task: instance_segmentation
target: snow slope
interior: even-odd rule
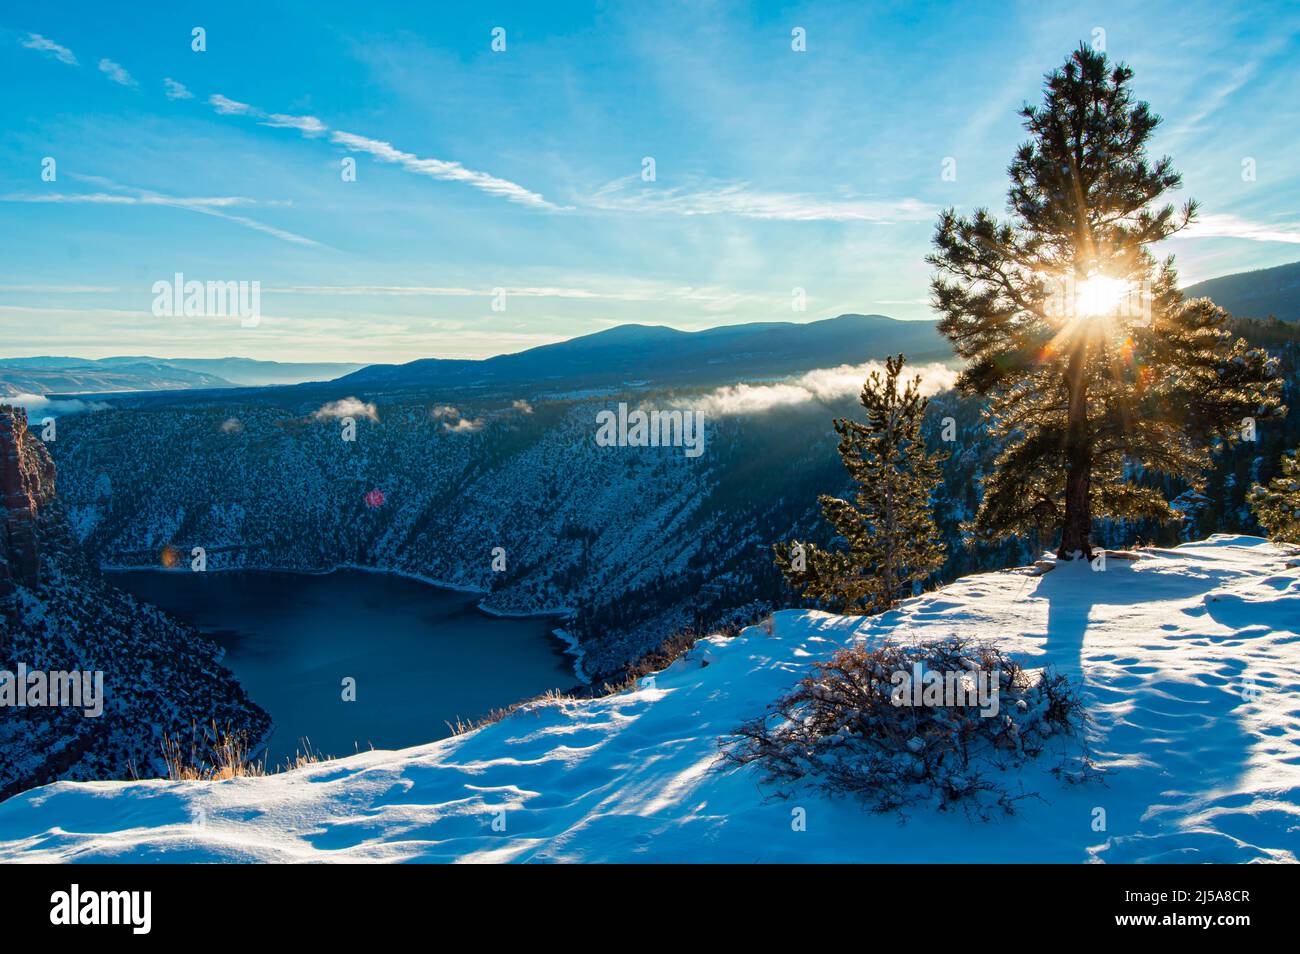
[[[777,613],[772,632],[754,626],[735,639],[707,639],[645,687],[599,700],[541,703],[471,734],[398,752],[372,752],[268,778],[209,783],[57,783],[0,803],[0,861],[330,861],[1087,861],[1295,862],[1300,848],[1300,559],[1257,538],[1218,536],[1171,550],[1146,550],[1138,562],[1110,559],[1104,574],[1075,563],[1036,577],[1012,570],[968,577],[882,617],[863,619],[800,611]],[[1107,783],[1067,786],[1036,766],[1021,781],[1042,799],[1025,799],[1014,817],[979,824],[958,813],[913,812],[905,824],[801,788],[782,801],[751,770],[717,770],[717,738],[766,706],[819,659],[857,638],[937,639],[956,634],[991,639],[1034,666],[1049,662],[1083,680],[1092,701],[1091,747]],[[1106,831],[1093,830],[1097,807],[1105,810]],[[797,808],[806,812],[806,831],[791,825]]]

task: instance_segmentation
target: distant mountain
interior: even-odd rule
[[[176,367],[147,358],[132,359],[127,363],[116,365],[82,359],[42,357],[24,359],[0,358],[0,396],[93,393],[231,387],[231,383],[217,376]]]
[[[689,333],[662,326],[627,325],[549,345],[481,360],[422,359],[399,365],[373,365],[339,379],[338,385],[362,388],[441,387],[563,383],[565,388],[613,386],[636,382],[701,386],[720,382],[784,375],[844,364],[859,364],[901,351],[914,361],[941,360],[951,357],[951,349],[930,321],[902,321],[879,315],[846,315],[808,323],[774,322],[725,326]]]
[[[365,363],[327,362],[282,362],[233,357],[210,359],[165,359],[114,357],[102,360],[109,364],[159,360],[171,367],[214,376],[236,386],[265,386],[294,384],[313,381],[329,381],[365,367]]]
[[[135,391],[182,390],[276,385],[329,380],[364,367],[356,363],[288,363],[232,357],[215,359],[162,359],[145,356],[126,356],[95,359],[55,356],[40,356],[28,358],[0,358],[0,397],[24,394],[78,394]]]
[[[1206,297],[1238,317],[1265,318],[1271,315],[1286,321],[1300,321],[1300,262],[1270,268],[1232,274],[1196,283],[1183,290],[1188,297]]]

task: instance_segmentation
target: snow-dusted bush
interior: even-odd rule
[[[1013,790],[1005,773],[1041,755],[1053,739],[1071,742],[1061,747],[1065,762],[1052,770],[1060,773],[1071,763],[1070,780],[1084,779],[1096,773],[1078,741],[1085,717],[1078,695],[1066,678],[1051,670],[1030,671],[995,648],[955,638],[939,643],[909,647],[887,642],[871,648],[856,646],[839,651],[829,662],[822,663],[764,715],[745,724],[724,745],[724,759],[733,764],[760,763],[770,782],[807,780],[832,793],[859,796],[873,810],[890,811],[930,802],[942,810],[958,803],[984,818],[997,809],[1010,813],[1016,800],[1034,793]]]

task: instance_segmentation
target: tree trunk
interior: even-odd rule
[[[1069,403],[1065,450],[1067,467],[1065,494],[1065,511],[1060,545],[1057,554],[1058,558],[1069,559],[1077,552],[1091,561],[1092,553],[1090,541],[1091,527],[1090,489],[1092,452],[1087,413],[1087,381],[1086,376],[1087,344],[1086,332],[1075,346],[1066,373],[1066,381]]]
[[[883,571],[884,591],[881,606],[882,611],[887,611],[893,608],[897,589],[895,578],[895,555],[898,549],[898,536],[893,503],[893,482],[895,475],[886,472],[885,477],[884,537],[886,544]]]

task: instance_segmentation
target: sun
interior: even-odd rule
[[[1126,301],[1130,292],[1130,284],[1123,280],[1102,276],[1093,276],[1077,283],[1073,300],[1073,312],[1075,316],[1083,318],[1100,318],[1114,315]]]

